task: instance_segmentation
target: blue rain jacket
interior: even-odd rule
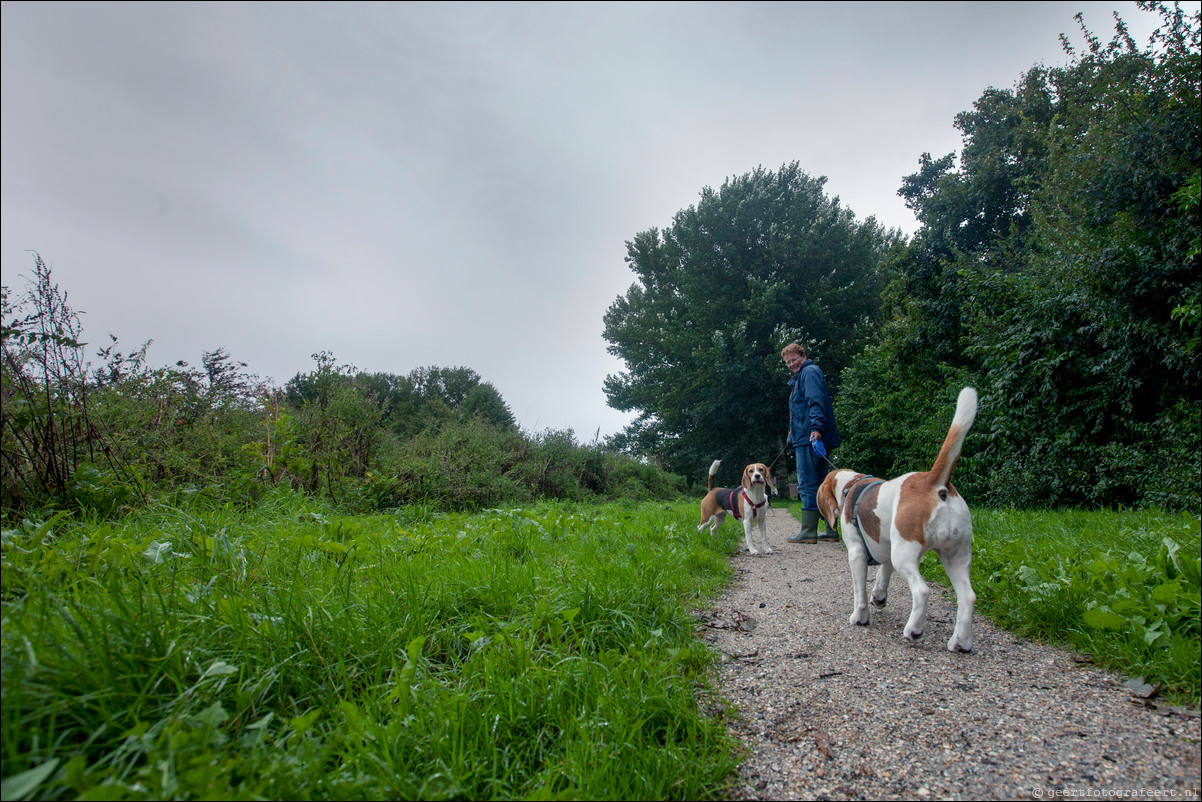
[[[791,390],[789,402],[790,428],[794,447],[808,444],[811,431],[820,431],[824,445],[828,452],[838,447],[840,442],[831,399],[824,374],[812,360],[807,359],[798,373],[789,379]]]

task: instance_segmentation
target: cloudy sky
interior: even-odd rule
[[[360,370],[404,374],[419,366],[468,366],[497,387],[526,431],[572,428],[582,442],[620,430],[632,417],[607,408],[601,382],[624,365],[606,352],[601,316],[632,283],[624,243],[695,203],[702,188],[755,169],[797,161],[855,213],[911,233],[916,223],[895,192],[924,151],[943,156],[961,145],[952,120],[990,86],[1009,88],[1031,65],[1066,63],[1057,35],[1082,42],[1072,15],[1081,10],[1090,29],[1108,41],[1117,9],[1143,44],[1156,19],[1123,2],[621,3],[52,4],[4,1],[2,8],[2,283],[23,288],[37,250],[84,319],[85,338],[99,346],[111,332],[128,348],[152,339],[151,365],[191,362],[218,346],[281,385],[325,349]]]

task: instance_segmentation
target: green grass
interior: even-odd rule
[[[4,799],[294,798],[299,799],[720,798],[738,753],[722,722],[702,715],[710,653],[694,641],[691,611],[727,583],[735,530],[725,526],[713,539],[693,526],[694,505],[578,506],[555,504],[470,515],[438,514],[420,506],[392,516],[339,517],[297,497],[283,496],[251,512],[191,507],[151,509],[115,522],[29,524],[3,533],[2,711]]]
[[[186,798],[719,798],[739,755],[721,720],[706,717],[710,652],[694,640],[691,613],[730,580],[726,557],[738,543],[738,529],[696,532],[694,503],[590,506],[555,504],[477,514],[441,514],[417,505],[395,515],[345,518],[298,496],[281,494],[250,512],[194,504],[146,509],[119,521],[26,523],[3,533],[0,723],[4,799]],[[1169,700],[1199,704],[1199,525],[1196,517],[1144,512],[1021,512],[976,510],[973,581],[982,614],[1018,633],[1088,652],[1100,664],[1158,683]],[[947,581],[933,556],[923,570],[934,581]]]
[[[1095,663],[1160,686],[1162,696],[1172,702],[1198,707],[1200,692],[1200,529],[1198,516],[1150,511],[1029,511],[973,509],[973,549],[972,582],[978,597],[977,611],[997,624],[1023,636],[1075,649],[1091,656]],[[951,587],[935,554],[924,556],[923,574],[929,579]],[[794,503],[784,505],[792,511],[800,508]]]
[[[1170,701],[1198,707],[1200,687],[1200,541],[1198,516],[1150,511],[1093,511],[1019,512],[1011,510],[974,510],[973,586],[978,595],[980,610],[995,622],[1022,635],[1075,648],[1091,656],[1096,663],[1161,686],[1161,694]]]

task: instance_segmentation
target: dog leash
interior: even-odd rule
[[[773,467],[776,463],[786,452],[788,448],[788,444],[787,442],[783,449],[772,462],[768,466],[768,472],[770,473]]]
[[[836,469],[835,465],[828,457],[824,446],[820,448],[814,445],[816,443],[821,447],[821,440],[810,442],[815,451],[832,469]],[[768,466],[769,472],[776,463],[789,449],[790,443],[787,442],[781,451]]]

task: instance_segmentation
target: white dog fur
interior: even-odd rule
[[[957,612],[954,630],[947,644],[948,651],[970,652],[973,646],[972,616],[976,598],[970,583],[972,524],[969,508],[949,480],[977,411],[977,392],[968,386],[960,392],[954,419],[931,471],[909,473],[871,487],[875,479],[850,470],[835,470],[829,473],[818,491],[818,506],[829,527],[840,518],[853,582],[853,610],[849,620],[855,625],[869,624],[867,589],[867,548],[880,564],[872,594],[872,605],[884,607],[891,575],[895,569],[910,585],[913,606],[903,632],[906,641],[916,641],[923,635],[926,624],[929,588],[918,570],[923,553],[933,549],[938,555],[957,595]],[[858,497],[858,506],[847,497]]]

